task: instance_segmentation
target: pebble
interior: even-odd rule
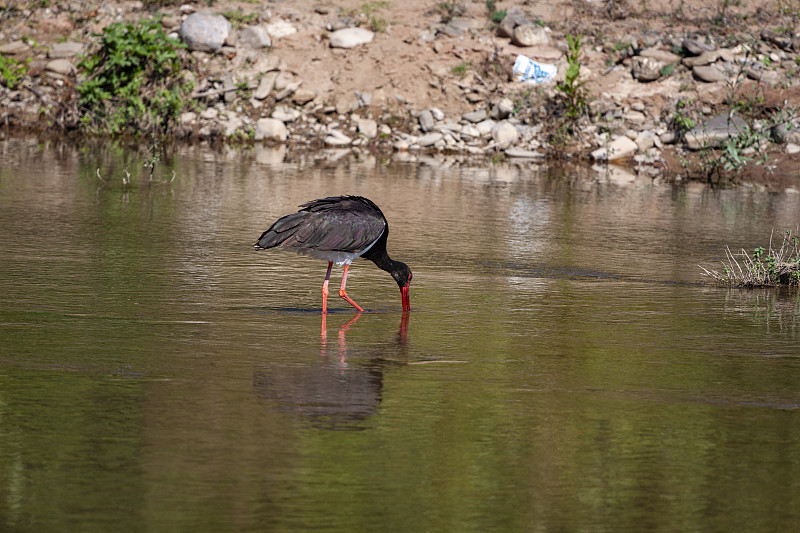
[[[211,13],[199,12],[188,15],[181,25],[179,32],[181,39],[186,43],[190,50],[209,52],[220,50],[231,32],[231,24],[225,17]]]
[[[372,41],[374,37],[374,32],[361,28],[347,28],[335,31],[328,35],[331,48],[353,48],[360,45],[366,44]]]

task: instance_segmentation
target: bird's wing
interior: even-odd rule
[[[302,250],[339,251],[354,253],[360,252],[378,239],[385,230],[386,222],[380,210],[370,202],[362,202],[360,198],[336,197],[311,202],[303,205],[302,211],[280,218],[271,228],[264,232],[256,244],[257,248],[281,247]]]

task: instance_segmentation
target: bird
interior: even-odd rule
[[[344,265],[339,296],[360,312],[364,309],[347,295],[346,288],[347,275],[351,262],[359,257],[373,261],[379,268],[391,274],[400,288],[403,312],[410,311],[410,285],[413,275],[407,264],[390,259],[386,248],[389,231],[388,222],[379,207],[369,199],[360,196],[344,195],[317,199],[301,205],[299,211],[279,218],[262,234],[254,245],[254,250],[264,250],[274,248],[292,251],[328,261],[328,267],[322,289],[322,314],[327,314],[328,285],[333,264]]]

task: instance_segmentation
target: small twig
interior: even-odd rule
[[[176,173],[174,169],[173,169],[172,173],[172,177],[170,181],[167,183],[171,183],[170,184],[174,181],[176,177]]]
[[[96,174],[99,179],[105,184],[107,184],[107,181],[103,178],[102,177],[99,170],[99,166],[96,170]]]

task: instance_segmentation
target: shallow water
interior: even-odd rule
[[[0,530],[13,531],[170,531],[790,531],[800,523],[800,301],[794,292],[723,290],[702,283],[698,264],[715,267],[726,247],[765,246],[771,230],[797,227],[800,195],[790,191],[714,190],[695,185],[671,188],[636,178],[512,165],[478,169],[440,162],[287,156],[279,150],[225,151],[179,149],[149,180],[138,153],[116,147],[99,149],[15,139],[0,141]],[[396,283],[368,261],[355,262],[348,277],[348,293],[368,311],[359,315],[336,297],[324,323],[319,311],[325,262],[291,254],[253,251],[250,245],[271,222],[307,200],[342,193],[366,195],[382,207],[390,223],[389,253],[414,269],[410,315],[402,316]],[[133,185],[121,184],[127,168]]]

